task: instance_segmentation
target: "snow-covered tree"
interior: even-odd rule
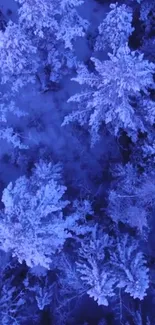
[[[142,300],[146,294],[146,291],[149,285],[148,269],[146,266],[146,262],[138,247],[138,242],[127,235],[122,235],[122,237],[117,237],[116,240],[111,238],[100,229],[94,228],[92,235],[85,239],[82,243],[78,253],[77,270],[80,274],[80,277],[84,284],[87,290],[87,294],[92,297],[97,301],[98,305],[103,305],[108,306],[109,298],[113,296],[117,293],[117,288],[122,288],[125,292],[129,293],[134,299],[138,298]]]
[[[146,266],[146,262],[142,254],[139,250],[137,241],[133,239],[127,235],[123,235],[118,241],[116,251],[112,252],[110,258],[110,262],[112,266],[114,274],[118,278],[118,282],[117,287],[120,288],[124,288],[126,293],[128,293],[135,299],[137,298],[141,300],[146,296],[146,291],[149,286],[149,282],[148,269]]]
[[[25,294],[22,289],[23,289],[19,279],[18,280],[18,287],[16,287],[15,282],[15,274],[14,274],[10,276],[11,272],[8,277],[6,269],[1,276],[0,281],[0,323],[3,325],[20,325],[22,321],[26,320],[27,316],[27,321],[29,318],[29,322],[32,316],[28,315],[29,314],[26,315],[27,311],[26,305],[27,301],[26,300],[27,298]]]
[[[46,45],[45,43],[46,53],[45,59],[43,63],[43,65],[46,67],[44,68],[48,67],[48,72],[46,75],[48,82],[50,88],[50,83],[57,82],[57,83],[61,80],[62,76],[68,75],[73,69],[76,69],[77,64],[77,60],[74,52],[68,48],[64,48],[64,44],[62,42],[54,40],[49,39],[48,43]]]
[[[108,215],[112,218],[114,222],[118,223],[120,221],[133,227],[134,227],[141,233],[149,227],[149,219],[152,210],[154,206],[155,193],[155,189],[154,174],[147,174],[139,175],[138,171],[132,165],[128,163],[125,167],[119,166],[114,176],[115,178],[111,185],[111,189],[109,193],[108,202]]]
[[[35,74],[37,70],[38,66],[36,55],[37,50],[35,46],[33,46],[30,40],[26,36],[20,28],[18,24],[9,21],[6,28],[4,32],[0,31],[0,63],[1,81],[3,85],[8,82],[11,83],[12,91],[16,91],[25,84],[30,82],[34,82],[35,78]]]
[[[103,233],[100,229],[98,232],[97,227],[95,227],[93,232],[91,236],[83,241],[79,250],[79,261],[75,264],[77,264],[77,270],[80,274],[80,277],[87,289],[87,294],[91,297],[96,301],[97,301],[98,305],[103,305],[107,306],[108,304],[109,297],[114,296],[114,287],[116,280],[114,276],[111,272],[107,265],[105,249],[111,246],[112,242],[108,235]]]
[[[38,2],[37,0],[17,0],[21,6],[19,10],[19,24],[24,32],[29,35],[34,44],[38,48],[38,52],[41,58],[42,67],[48,67],[48,83],[50,88],[51,83],[59,81],[63,75],[68,74],[70,70],[76,67],[76,59],[73,47],[75,40],[79,37],[84,36],[88,27],[88,21],[82,18],[78,13],[76,8],[85,2],[81,0],[71,1],[66,0],[64,1],[55,1],[42,0]]]
[[[54,16],[55,11],[54,10],[54,2],[50,0],[39,0],[41,1],[33,0],[14,0],[20,4],[20,7],[18,11],[19,17],[19,23],[22,29],[28,32],[33,33],[40,38],[44,38],[44,31],[47,29],[51,31],[59,29],[58,28],[58,24]]]
[[[35,299],[32,295],[30,296],[28,291],[25,287],[23,283],[23,275],[25,276],[27,269],[24,265],[19,264],[16,259],[12,259],[10,255],[10,263],[6,264],[4,268],[0,270],[0,325],[18,325],[27,323],[38,323],[40,316],[38,312],[38,308]],[[2,258],[1,261],[2,263]]]
[[[84,3],[84,0],[62,0],[64,1],[58,0],[60,1],[55,1],[56,13],[60,15],[60,18],[58,30],[57,29],[56,36],[57,40],[63,41],[65,45],[65,48],[73,49],[73,41],[78,37],[84,37],[89,24],[87,20],[83,19],[78,13],[77,9],[76,8]]]
[[[131,35],[134,30],[132,26],[132,12],[131,8],[126,6],[125,4],[118,6],[118,3],[114,4],[111,4],[110,7],[111,9],[106,16],[106,17],[100,25],[99,24],[98,30],[99,34],[97,38],[95,46],[95,50],[103,50],[107,47],[113,48],[112,49],[115,54],[119,48],[127,43],[130,35]]]
[[[52,298],[51,308],[54,324],[58,325],[61,324],[65,325],[70,317],[73,313],[76,308],[79,304],[80,299],[86,294],[86,289],[83,285],[78,273],[77,274],[75,263],[75,259],[73,255],[63,253],[58,256],[56,270],[57,268],[57,278],[53,286],[53,290],[55,293]]]
[[[46,275],[47,276],[32,277],[32,275],[28,274],[27,278],[24,280],[24,284],[26,291],[30,292],[32,295],[33,296],[34,296],[38,306],[39,310],[44,310],[45,307],[50,304],[52,300],[52,296],[54,292],[53,287],[54,286],[50,284],[48,280],[48,276]]]
[[[23,306],[25,303],[24,299],[20,298],[18,295],[16,299],[16,287],[12,285],[11,281],[8,280],[7,282],[6,280],[3,286],[1,285],[0,291],[1,295],[0,304],[1,302],[0,313],[0,320],[2,325],[20,325],[20,317],[18,320],[18,313],[21,313],[21,308],[22,310]]]
[[[94,64],[94,71],[90,72],[86,66],[82,64],[79,65],[77,77],[72,79],[85,86],[83,91],[81,93],[73,95],[68,101],[77,103],[73,112],[64,118],[63,125],[76,121],[82,125],[88,124],[92,138],[92,142],[95,142],[98,138],[100,129],[103,124],[106,124],[112,134],[118,136],[120,129],[124,129],[131,138],[135,141],[137,139],[138,131],[145,132],[147,129],[148,124],[153,124],[155,114],[153,109],[154,105],[151,106],[151,111],[146,111],[143,100],[139,107],[138,102],[142,95],[142,92],[147,99],[148,92],[148,88],[154,87],[153,74],[155,70],[155,65],[146,60],[143,59],[143,54],[131,51],[127,45],[119,48],[116,54],[109,54],[109,60],[101,61],[95,58],[91,59]]]
[[[63,217],[63,210],[68,203],[63,197],[67,188],[61,183],[60,176],[61,175],[59,165],[54,165],[40,161],[36,166],[31,177],[29,179],[24,176],[17,179],[14,185],[11,182],[3,192],[2,201],[5,207],[1,213],[0,224],[0,240],[2,249],[6,251],[10,250],[12,251],[12,255],[17,257],[20,263],[25,260],[28,266],[32,267],[38,264],[48,268],[52,260],[52,255],[61,250],[65,241],[70,235],[66,229],[66,222]]]
[[[50,33],[52,37],[64,42],[66,48],[72,49],[72,43],[77,37],[86,35],[84,34],[88,26],[88,22],[79,15],[75,8],[84,3],[84,0],[76,0],[72,1],[66,0],[51,0],[42,0],[38,2],[37,0],[16,0],[21,6],[18,12],[19,14],[19,22],[24,29],[31,31],[36,35],[42,38],[44,37],[44,31],[46,34],[46,29]]]
[[[45,268],[49,268],[52,261],[52,256],[62,250],[66,239],[72,237],[73,232],[77,236],[86,234],[92,232],[92,225],[86,225],[86,215],[92,212],[91,205],[88,201],[78,202],[76,200],[72,207],[68,207],[68,214],[64,212],[64,208],[69,205],[69,201],[64,198],[67,188],[63,185],[62,178],[61,164],[54,165],[41,160],[36,165],[30,177],[22,176],[17,179],[14,185],[11,183],[4,189],[2,199],[4,206],[4,210],[1,211],[0,220],[0,238],[1,248],[6,251],[12,251],[12,255],[17,257],[20,263],[24,260],[30,268],[39,264]]]

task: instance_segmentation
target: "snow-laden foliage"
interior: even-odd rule
[[[54,17],[54,2],[50,0],[39,0],[41,1],[33,0],[14,0],[20,4],[20,7],[18,11],[19,17],[19,23],[24,30],[32,32],[39,37],[42,38],[44,37],[44,30],[49,29],[50,31],[57,30],[58,28],[58,24],[55,18]]]
[[[60,289],[60,293],[61,299],[67,298],[65,299],[68,300],[70,296],[71,292],[73,292],[77,294],[75,295],[81,294],[80,295],[85,292],[86,292],[84,287],[83,286],[78,273],[77,272],[75,262],[74,260],[70,259],[68,255],[64,254],[62,254],[59,259],[58,266],[58,267],[60,274],[58,274],[58,281]]]
[[[49,305],[51,302],[51,297],[53,292],[52,291],[52,286],[47,285],[49,286],[39,287],[41,286],[36,286],[35,291],[35,295],[37,303],[39,310],[44,310],[45,306]]]
[[[94,211],[92,209],[91,202],[87,200],[74,200],[72,206],[72,211],[74,211],[69,213],[71,213],[69,217],[68,215],[67,222],[67,229],[68,229],[78,236],[83,235],[85,235],[92,232],[94,224],[92,223],[94,222],[88,222],[86,218],[89,215],[93,215],[94,213]]]
[[[137,104],[137,107],[134,107],[137,98],[141,97],[142,91],[147,97],[148,93],[148,88],[154,87],[153,74],[155,70],[155,65],[144,59],[142,54],[130,50],[127,45],[119,48],[116,54],[109,54],[109,60],[101,61],[95,58],[91,59],[94,64],[95,68],[93,72],[90,72],[84,64],[79,65],[77,77],[72,79],[85,86],[84,90],[81,93],[73,95],[68,101],[77,103],[73,112],[64,118],[63,125],[76,121],[82,125],[88,124],[92,138],[92,142],[95,142],[99,135],[99,132],[102,124],[106,124],[112,133],[117,136],[119,133],[120,129],[124,129],[135,142],[139,129],[142,133],[147,130],[147,124],[153,124],[155,115],[153,107],[152,107],[151,111],[144,111],[144,107]]]
[[[108,234],[103,233],[101,230],[97,232],[95,227],[92,237],[83,241],[79,250],[79,261],[77,261],[77,270],[80,274],[81,279],[86,286],[88,295],[96,300],[98,304],[107,306],[109,302],[109,298],[115,295],[117,291],[116,288],[122,288],[135,299],[138,298],[142,300],[146,294],[146,291],[149,285],[148,269],[145,264],[147,263],[138,248],[138,242],[127,235],[122,235],[121,239],[118,238],[116,242],[108,236]]]
[[[115,179],[112,183],[112,188],[109,193],[108,202],[108,213],[111,218],[117,223],[120,221],[133,227],[137,228],[138,231],[142,233],[146,229],[148,228],[149,222],[149,218],[153,209],[154,205],[155,193],[155,189],[154,174],[150,175],[145,174],[140,176],[135,168],[130,164],[128,164],[124,167],[119,165],[115,175]]]
[[[82,242],[81,247],[79,250],[79,261],[75,264],[77,264],[77,270],[80,274],[81,279],[84,283],[88,289],[87,290],[87,294],[91,297],[96,301],[97,301],[98,305],[103,305],[107,306],[109,304],[108,299],[114,295],[114,285],[116,281],[115,276],[109,271],[111,270],[107,267],[106,254],[106,248],[111,246],[112,242],[108,235],[103,233],[101,230],[97,232],[97,227],[95,227],[93,233],[92,231],[92,236]]]
[[[8,117],[10,121],[11,119],[11,115],[13,115],[17,117],[17,118],[21,118],[25,116],[27,114],[26,113],[20,110],[17,106],[14,101],[5,100],[5,96],[1,95],[0,112],[0,139],[4,140],[13,145],[14,148],[26,149],[27,147],[22,142],[20,138],[20,135],[15,132],[12,125],[9,124]]]
[[[29,178],[22,176],[17,179],[14,185],[11,182],[3,191],[2,201],[5,207],[3,211],[1,211],[0,226],[0,240],[2,249],[6,251],[12,250],[12,255],[17,257],[20,263],[24,260],[30,268],[39,264],[48,269],[52,260],[52,255],[61,251],[66,240],[68,238],[72,237],[72,233],[76,234],[77,236],[86,234],[92,231],[92,225],[86,225],[86,216],[92,212],[91,204],[86,200],[80,202],[75,201],[69,215],[63,214],[63,210],[69,203],[69,201],[64,199],[64,195],[67,189],[62,183],[61,174],[61,164],[54,165],[51,163],[47,163],[41,160],[35,167],[32,174]]]
[[[63,197],[66,190],[65,186],[61,184],[60,177],[60,171],[57,165],[52,166],[52,163],[45,163],[41,161],[36,167],[32,175],[29,179],[24,176],[17,179],[14,185],[11,182],[3,192],[2,201],[5,207],[3,212],[1,213],[0,228],[0,240],[2,249],[6,251],[11,250],[13,256],[16,256],[21,263],[24,259],[29,267],[39,264],[48,268],[51,261],[51,255],[61,250],[66,239],[70,236],[66,230],[66,222],[63,218],[63,210],[68,203]]]
[[[107,324],[116,322],[126,325],[132,322],[138,325],[155,323],[153,307],[150,316],[149,309],[154,298],[154,244],[155,174],[153,168],[155,161],[155,98],[154,13],[155,3],[148,0],[125,0],[111,4],[109,9],[107,1],[65,0],[14,0],[6,1],[0,12],[0,77],[1,81],[0,98],[0,193],[2,197],[0,205],[0,325],[19,325],[52,323],[56,325],[79,324]],[[96,140],[101,139],[93,148],[89,147],[88,132],[90,132],[93,146]],[[72,121],[77,123],[66,128],[61,128],[61,123],[65,125]],[[70,84],[67,79],[71,76],[76,83]],[[70,105],[66,106],[66,100],[68,96]],[[119,320],[115,317],[119,308]],[[30,118],[25,117],[28,111]],[[145,302],[141,302],[147,294]],[[6,9],[8,1],[10,8]],[[55,162],[62,161],[62,165]]]
[[[56,39],[64,42],[66,48],[72,49],[72,43],[77,37],[86,35],[84,34],[88,26],[88,22],[79,15],[76,9],[76,6],[82,5],[84,1],[72,1],[42,0],[38,2],[37,0],[16,0],[21,6],[18,12],[19,14],[19,24],[25,29],[31,31],[36,35],[42,38],[46,35],[47,29],[54,41]]]
[[[5,267],[0,269],[0,325],[19,325],[27,323],[32,324],[32,323],[36,324],[39,320],[37,313],[38,312],[37,308],[37,302],[35,306],[35,298],[29,295],[28,289],[24,287],[23,280],[23,274],[25,273],[25,269],[23,265],[19,265],[15,259],[11,259],[11,255],[9,264],[5,264]],[[1,258],[1,262],[3,262],[2,260]]]
[[[49,70],[49,77],[48,75],[49,81],[49,85],[51,81],[52,82],[59,82],[59,81],[62,77],[63,76],[68,75],[72,70],[76,68],[77,64],[77,60],[75,56],[74,52],[69,49],[64,48],[64,44],[62,42],[58,41],[54,41],[50,39],[49,39],[48,43],[45,46],[47,54],[47,56],[44,63],[45,67],[50,67]]]
[[[86,294],[86,289],[83,284],[76,270],[74,255],[73,257],[69,254],[62,253],[58,257],[56,265],[57,273],[57,278],[55,282],[53,282],[53,289],[52,287],[53,295],[52,300],[50,304],[54,324],[58,325],[61,324],[65,325],[68,317],[73,313],[76,306],[78,307],[80,299]]]
[[[26,115],[26,113],[22,111],[16,106],[14,101],[12,100],[6,103],[4,103],[5,99],[5,96],[2,95],[1,99],[0,108],[0,123],[7,123],[7,119],[10,114],[12,114],[18,117],[19,118]]]
[[[24,285],[26,290],[32,293],[33,296],[35,297],[39,310],[44,310],[45,307],[50,304],[52,300],[53,290],[53,286],[49,284],[48,277],[41,276],[37,277],[31,277],[29,274],[26,279],[24,281]]]
[[[111,4],[110,7],[111,9],[106,16],[106,17],[100,25],[99,24],[98,30],[99,34],[97,38],[95,46],[95,50],[102,50],[106,49],[107,46],[111,48],[115,54],[119,48],[127,43],[130,35],[131,35],[134,30],[132,26],[132,12],[131,8],[126,6],[125,4],[118,6],[118,3],[115,4]]]
[[[73,41],[78,37],[84,37],[89,24],[87,20],[83,19],[78,13],[76,9],[76,7],[83,4],[85,0],[75,0],[69,1],[71,0],[66,0],[62,1],[60,0],[58,1],[54,1],[56,9],[55,10],[56,14],[60,15],[60,21],[58,18],[58,28],[56,34],[57,41],[58,40],[63,41],[65,45],[65,48],[73,49]]]
[[[5,128],[1,128],[0,133],[0,139],[5,141],[12,145],[14,148],[27,149],[27,146],[23,145],[21,142],[21,140],[17,133],[14,132],[13,128],[9,127],[3,127]]]
[[[85,1],[49,1],[23,0],[16,0],[21,6],[18,11],[19,15],[19,25],[24,33],[28,34],[34,45],[37,46],[39,56],[41,57],[41,63],[43,67],[48,67],[48,72],[46,76],[48,80],[46,83],[45,88],[50,88],[52,82],[59,82],[63,75],[69,74],[71,70],[76,67],[76,59],[73,46],[76,38],[85,36],[88,25],[88,21],[82,18],[78,13],[76,8]]]
[[[20,28],[19,25],[10,21],[7,26],[4,32],[0,31],[0,62],[1,82],[4,84],[8,82],[11,83],[12,91],[16,91],[25,84],[30,82],[34,82],[35,78],[35,74],[38,68],[38,64],[36,58],[36,52],[37,50],[35,46],[33,46],[31,42],[26,36]]]
[[[0,287],[0,321],[1,325],[20,325],[22,320],[22,314],[25,310],[25,304],[26,302],[23,295],[22,290],[18,292],[18,290],[14,284],[13,283],[13,276],[9,279],[2,278],[1,280]]]
[[[144,258],[142,253],[138,250],[138,244],[136,240],[132,240],[128,235],[123,235],[118,241],[116,251],[112,252],[110,257],[110,261],[115,275],[118,280],[117,287],[121,288],[125,288],[125,292],[129,293],[135,300],[137,298],[141,300],[146,296],[146,291],[149,286],[149,278],[148,273],[149,269],[146,266],[146,262]]]

